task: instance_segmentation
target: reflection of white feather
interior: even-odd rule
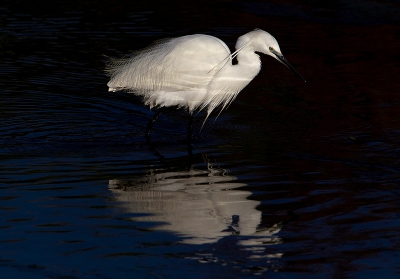
[[[225,236],[232,234],[232,225],[237,229],[240,235],[255,235],[259,234],[265,237],[270,237],[281,229],[276,228],[270,232],[257,229],[261,221],[261,212],[255,209],[259,202],[247,199],[251,192],[234,189],[245,186],[245,184],[235,182],[236,178],[228,175],[224,170],[213,168],[209,165],[209,171],[193,170],[186,172],[177,172],[151,173],[144,178],[133,180],[110,180],[109,187],[118,201],[123,202],[122,207],[130,213],[144,213],[149,215],[133,218],[133,220],[142,221],[161,222],[155,229],[173,231],[185,238],[184,242],[193,244],[212,243]],[[233,216],[239,216],[239,222],[232,224]]]
[[[207,108],[208,115],[217,107],[225,108],[235,99],[237,95],[260,71],[261,63],[256,51],[269,55],[277,59],[275,53],[280,53],[279,45],[273,36],[263,30],[257,29],[240,37],[237,42],[236,47],[237,51],[231,54],[226,44],[219,39],[211,36],[198,34],[185,36],[161,41],[143,50],[133,53],[131,58],[111,59],[106,70],[111,78],[108,85],[110,91],[125,90],[143,97],[146,104],[151,106],[171,106],[186,107],[190,112]],[[237,65],[232,65],[232,58],[237,56]]]

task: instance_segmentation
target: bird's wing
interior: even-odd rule
[[[206,35],[191,35],[163,41],[155,44],[143,50],[133,53],[132,57],[119,59],[110,61],[106,70],[111,78],[108,84],[110,89],[131,91],[145,97],[152,92],[156,91],[175,92],[183,91],[188,92],[192,91],[194,92],[206,88],[217,71],[216,67],[223,60],[228,57],[230,53],[228,48],[223,42],[216,38]]]

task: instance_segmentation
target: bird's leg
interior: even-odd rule
[[[150,136],[151,130],[153,126],[154,123],[160,115],[162,111],[161,107],[160,109],[157,110],[155,114],[148,122],[145,134],[145,137],[147,142],[151,142],[150,140]]]
[[[145,135],[146,141],[147,144],[154,154],[155,155],[159,157],[162,164],[164,164],[164,156],[159,153],[156,148],[154,144],[151,142],[150,137],[151,130],[154,123],[160,115],[162,111],[162,108],[161,108],[157,110],[155,114],[148,122]]]
[[[193,145],[192,140],[193,142],[193,116],[191,112],[189,116],[189,117],[187,133],[187,137],[188,151],[189,160],[191,159],[192,155]]]

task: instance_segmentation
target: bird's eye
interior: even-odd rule
[[[271,52],[274,51],[274,48],[270,47],[269,48],[269,49]]]

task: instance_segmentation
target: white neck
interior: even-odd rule
[[[238,53],[237,58],[238,63],[237,65],[243,75],[252,79],[253,78],[258,74],[261,68],[261,61],[259,55],[257,55],[251,47],[247,47],[243,49]]]

